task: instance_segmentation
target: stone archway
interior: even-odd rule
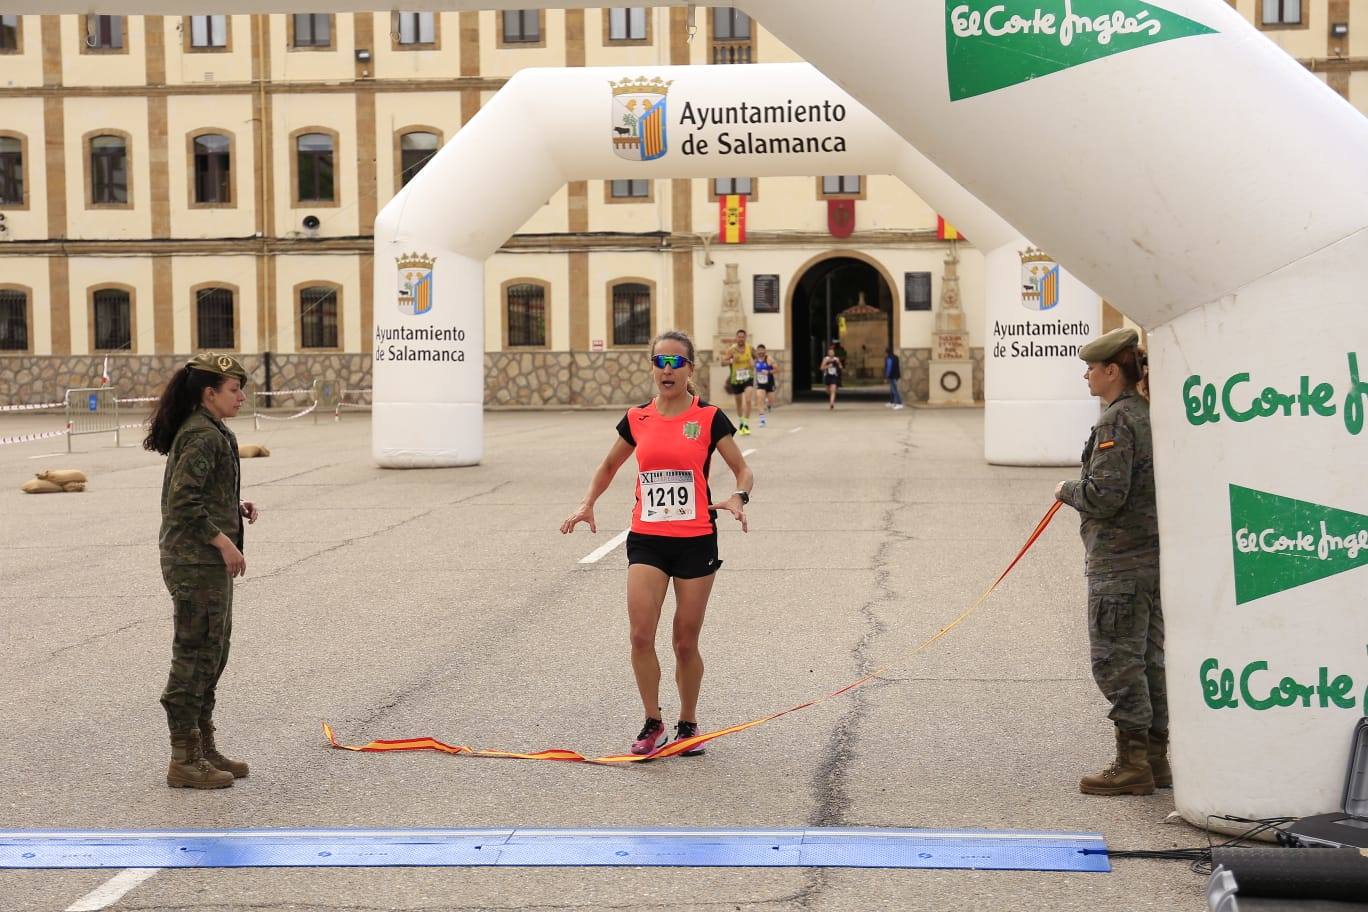
[[[884,265],[860,251],[832,250],[813,257],[796,270],[788,285],[785,332],[790,361],[788,377],[795,398],[822,390],[815,374],[828,341],[840,341],[846,364],[845,393],[858,395],[864,390],[883,396],[887,391],[882,379],[882,365],[885,346],[899,348],[900,314],[896,306],[895,285]]]

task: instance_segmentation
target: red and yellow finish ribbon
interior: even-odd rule
[[[879,677],[889,669],[926,649],[947,635],[980,608],[1041,536],[1062,505],[1056,501],[1044,515],[1010,563],[970,607],[919,644],[866,675],[825,695],[756,719],[669,743],[648,755],[617,755],[589,758],[568,749],[554,748],[532,753],[523,753],[448,744],[430,737],[372,741],[364,745],[354,746],[339,743],[332,728],[326,721],[322,723],[324,736],[333,748],[357,752],[430,751],[481,758],[558,761],[604,765],[614,765],[669,758],[719,738],[746,730],[848,693]]]

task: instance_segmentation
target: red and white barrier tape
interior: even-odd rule
[[[292,415],[282,417],[269,415],[262,413],[257,413],[252,417],[256,418],[268,420],[287,421],[303,417],[313,412],[317,407],[318,403],[316,402],[302,411]]]
[[[115,399],[119,404],[136,403],[155,402],[159,401],[159,397],[135,397],[131,398],[121,398]]]
[[[264,396],[268,397],[272,396],[295,395],[312,395],[313,389],[298,389],[296,390],[262,391],[257,391],[252,394],[255,396]]]
[[[54,408],[60,408],[65,406],[65,402],[57,402],[55,403],[25,404],[13,405],[0,405],[0,412],[26,411],[47,409]]]
[[[16,444],[36,441],[66,435],[66,430],[64,430],[34,434],[0,437],[0,445]]]

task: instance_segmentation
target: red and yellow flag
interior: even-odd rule
[[[964,238],[956,228],[942,217],[937,215],[937,238],[943,240],[960,240]]]
[[[723,243],[733,244],[746,243],[746,195],[726,195],[719,198],[719,240]]]

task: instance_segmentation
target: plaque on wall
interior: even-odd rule
[[[753,312],[758,313],[780,313],[779,292],[779,274],[758,274],[753,277]]]
[[[931,273],[927,272],[905,272],[905,311],[931,311],[931,296],[932,292]]]

